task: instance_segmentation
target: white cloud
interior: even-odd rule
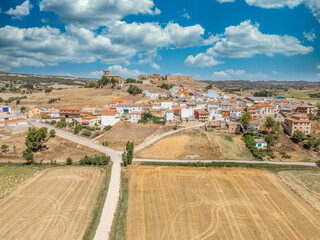
[[[319,22],[320,24],[320,1],[318,0],[305,0],[305,4],[306,4],[308,8],[310,8],[313,14],[317,19]]]
[[[195,56],[189,55],[187,58],[184,63],[189,66],[202,67],[209,67],[223,63],[216,60],[211,56],[210,56],[205,53],[199,53],[199,54],[194,57]]]
[[[121,76],[125,78],[137,78],[139,74],[140,75],[145,73],[138,71],[140,70],[131,70],[127,68],[125,68],[120,65],[113,65],[108,68],[112,74],[116,74]]]
[[[212,74],[212,78],[215,80],[221,80],[230,79],[230,77],[227,73],[223,71],[218,71],[220,72],[215,72]]]
[[[185,62],[187,65],[200,66],[213,66],[215,59],[219,57],[236,58],[250,58],[256,55],[264,55],[272,57],[276,54],[281,54],[286,56],[290,56],[300,54],[304,55],[313,51],[313,47],[308,47],[301,45],[301,42],[297,38],[286,35],[282,36],[278,35],[264,34],[259,31],[259,24],[251,24],[251,21],[247,20],[236,26],[231,26],[226,28],[222,38],[204,53],[200,53],[194,57],[191,55],[187,58]],[[211,59],[212,64],[205,64]]]
[[[309,41],[314,42],[314,39],[316,39],[316,36],[314,32],[313,31],[308,33],[304,32],[303,33],[304,37]]]
[[[128,46],[134,46],[138,49],[144,49],[142,50],[153,49],[156,47],[169,47],[174,46],[180,48],[192,46],[199,44],[203,39],[201,36],[203,35],[205,30],[199,25],[196,25],[184,27],[180,26],[179,24],[170,22],[163,28],[157,23],[153,23],[149,22],[145,23],[127,23],[123,21],[117,21],[109,27],[108,32],[111,40],[118,43],[124,44]]]
[[[185,8],[182,15],[182,16],[187,19],[190,19],[190,16],[186,10]]]
[[[29,15],[30,11],[33,7],[33,5],[28,1],[30,0],[26,0],[26,1],[21,4],[22,5],[18,5],[14,8],[15,9],[11,8],[5,14],[12,15],[13,20],[14,19],[20,19],[25,16]]]
[[[103,71],[95,71],[90,73],[89,72],[89,77],[100,79],[102,77],[103,73]]]
[[[106,26],[112,21],[119,20],[128,15],[147,14],[154,15],[162,13],[158,8],[154,8],[154,2],[150,0],[89,0],[42,0],[39,6],[41,11],[50,11],[54,12],[58,15],[60,20],[66,23],[70,24],[75,24],[80,25],[91,28],[95,28],[101,26]]]
[[[317,64],[317,69],[320,70],[320,63]]]
[[[160,65],[157,64],[153,62],[152,64],[151,62],[151,67],[154,69],[160,70]]]
[[[227,70],[226,71],[226,72],[234,76],[240,76],[245,74],[247,72],[244,70],[237,70],[229,69]]]
[[[293,8],[299,5],[304,1],[302,0],[244,0],[246,1],[248,5],[260,7],[265,8],[282,8],[287,6],[288,7],[292,9]]]

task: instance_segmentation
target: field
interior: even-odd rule
[[[12,165],[0,165],[0,199],[1,199],[16,188],[16,187],[30,177],[34,175],[34,174],[37,170],[37,167],[28,166],[28,167],[24,166]]]
[[[224,136],[220,136],[213,133],[207,133],[203,130],[196,129],[198,130],[187,130],[172,136],[169,136],[136,153],[135,157],[139,158],[154,159],[202,159],[213,160],[218,159],[241,160],[254,160],[251,154],[239,136],[232,136],[232,141],[228,141]]]
[[[126,235],[127,239],[319,239],[320,225],[319,227],[320,213],[293,192],[280,180],[276,174],[267,171],[252,169],[231,169],[164,167],[134,166],[128,171],[129,181],[129,197],[127,219],[127,228]]]
[[[286,184],[312,205],[320,212],[320,173],[317,171],[283,171],[279,173],[279,175],[283,181],[284,180]]]
[[[65,162],[68,157],[72,157],[73,161],[76,162],[78,161],[86,155],[91,156],[99,152],[92,149],[82,145],[77,144],[66,139],[55,136],[54,138],[50,138],[48,142],[45,143],[46,147],[45,149],[39,152],[35,153],[34,158],[36,162],[50,163],[51,159],[57,162]],[[22,155],[22,152],[26,149],[25,142],[26,133],[11,134],[3,128],[0,128],[0,145],[5,144],[9,145],[9,150],[5,152],[0,152],[0,162],[26,162]]]
[[[95,139],[95,142],[101,145],[103,141],[108,141],[109,145],[107,146],[118,150],[124,150],[127,142],[129,140],[134,142],[136,146],[148,139],[172,129],[172,127],[157,125],[152,123],[148,124],[138,124],[121,121],[112,127],[109,131]]]
[[[91,221],[96,198],[101,188],[102,182],[104,178],[104,171],[102,168],[80,167],[65,167],[63,168],[53,168],[44,170],[28,181],[15,191],[0,201],[0,239],[82,239],[87,226]]]

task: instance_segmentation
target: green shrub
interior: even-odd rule
[[[224,139],[228,141],[233,142],[233,138],[230,136],[224,136]]]
[[[109,144],[109,142],[108,141],[104,141],[103,140],[102,145],[107,147]]]
[[[109,125],[107,126],[105,126],[103,130],[108,131],[113,127]]]
[[[82,135],[85,136],[90,137],[92,133],[90,130],[86,129],[84,131],[83,129]]]
[[[72,160],[69,156],[66,161],[67,166],[68,165],[72,165],[73,160]]]
[[[99,155],[95,155],[95,157],[88,157],[87,155],[79,161],[80,165],[108,165],[110,161],[110,156],[106,156],[105,154],[101,154]]]

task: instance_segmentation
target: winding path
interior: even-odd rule
[[[91,148],[109,155],[113,161],[113,165],[111,175],[110,183],[106,199],[98,228],[97,229],[94,239],[97,240],[104,240],[109,239],[113,218],[116,211],[117,206],[119,197],[121,176],[121,165],[122,161],[121,156],[122,152],[114,150],[110,148],[99,145],[94,143],[90,139],[73,134],[64,130],[58,129],[50,125],[45,124],[38,122],[33,121],[29,121],[29,123],[37,127],[45,127],[50,130],[55,129],[57,135],[64,138],[77,143]],[[290,165],[313,166],[317,166],[317,163],[295,162],[272,162],[250,161],[226,160],[173,160],[151,159],[142,159],[134,158],[133,161],[138,162],[146,161],[151,162],[220,162],[232,162],[255,163],[264,163],[282,165]],[[167,136],[187,129],[195,128],[203,126],[205,124],[198,124],[184,127],[179,129],[164,133],[135,147],[135,152],[139,151],[146,147]]]

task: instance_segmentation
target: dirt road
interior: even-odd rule
[[[15,191],[0,201],[0,239],[10,239],[14,240],[19,239],[57,239],[61,240],[78,239],[82,239],[85,231],[92,217],[95,200],[100,190],[105,173],[103,169],[88,167],[66,167],[62,168],[53,168],[44,170],[33,178],[28,181]]]
[[[127,219],[127,239],[133,240],[148,239],[241,239],[249,240],[254,239],[319,239],[320,225],[319,227],[320,214],[310,205],[289,189],[277,176],[271,172],[253,169],[229,169],[162,167],[142,166],[133,166],[129,171],[129,195]]]

